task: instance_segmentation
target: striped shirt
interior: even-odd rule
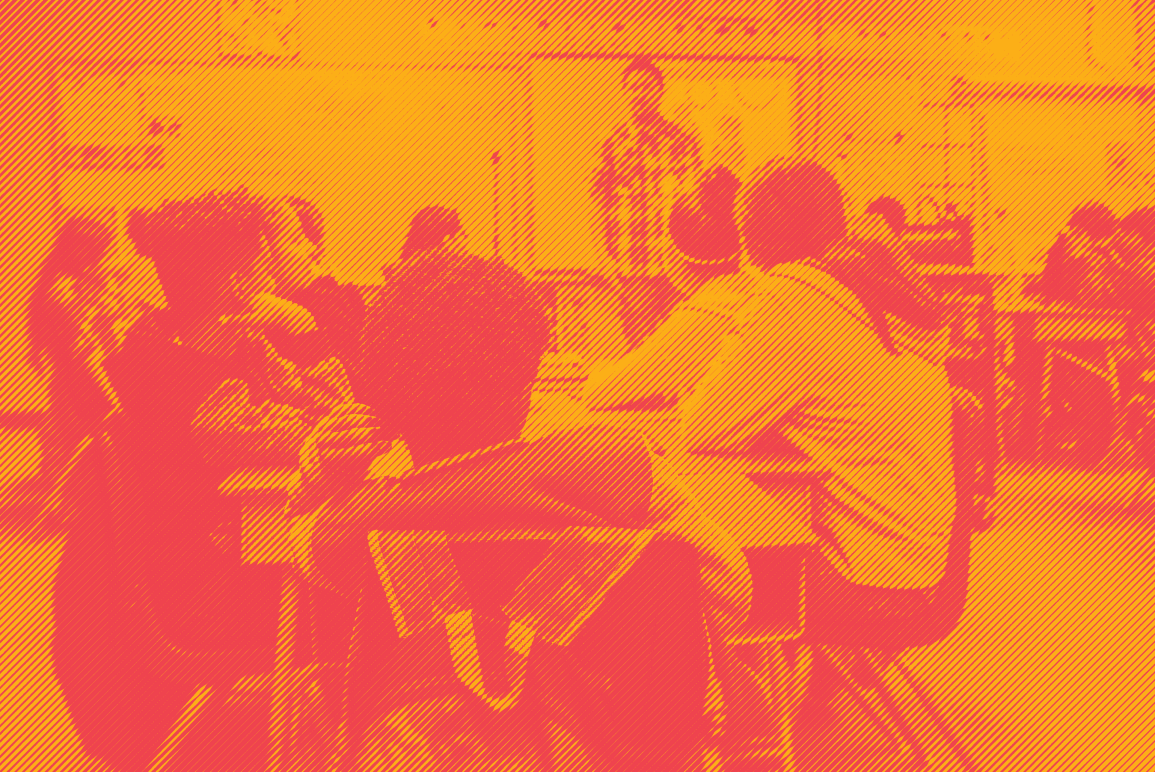
[[[624,277],[663,276],[675,260],[681,259],[670,237],[668,225],[675,198],[695,185],[701,165],[697,143],[692,137],[670,121],[658,117],[653,124],[639,125],[631,121],[619,127],[603,145],[601,165],[595,177],[594,194],[600,208],[611,274]]]

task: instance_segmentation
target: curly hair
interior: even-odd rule
[[[417,465],[518,437],[529,410],[530,388],[549,338],[546,311],[524,277],[516,270],[499,261],[426,252],[386,271],[386,285],[379,301],[371,310],[366,336],[368,390],[366,402],[375,407],[391,436],[403,436]]]
[[[266,218],[262,204],[243,188],[227,192],[212,192],[193,199],[167,202],[153,212],[135,211],[129,216],[128,233],[139,253],[153,260],[173,316],[179,324],[207,312],[226,290],[231,274],[249,269],[260,254]]]

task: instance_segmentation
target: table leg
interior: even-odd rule
[[[288,772],[291,768],[291,755],[293,715],[295,641],[300,603],[300,590],[294,568],[285,568],[282,581],[274,670],[274,681],[270,702],[269,772]]]
[[[1022,415],[1016,444],[1017,456],[1024,461],[1033,461],[1037,459],[1040,445],[1043,401],[1043,387],[1045,364],[1045,349],[1036,340],[1036,320],[1034,315],[1029,313],[1015,313],[1013,321],[1016,384],[1022,399]]]

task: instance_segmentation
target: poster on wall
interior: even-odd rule
[[[80,107],[66,114],[68,136],[91,143],[146,142],[163,150],[163,164],[98,167],[90,164],[66,170],[61,188],[63,202],[69,209],[109,203],[122,210],[159,205],[165,199],[196,196],[208,190],[243,186],[260,195],[303,197],[321,209],[325,223],[325,260],[339,279],[364,283],[381,282],[381,267],[397,260],[412,216],[423,207],[437,205],[457,209],[474,251],[487,256],[496,249],[499,224],[502,256],[513,262],[518,259],[513,196],[526,185],[519,181],[522,154],[514,128],[517,76],[508,72],[250,68],[198,67],[148,70],[128,81],[70,84]]]
[[[587,272],[606,276],[612,270],[601,227],[595,179],[602,165],[606,144],[616,132],[629,131],[631,113],[622,78],[629,59],[589,60],[538,60],[533,66],[533,151],[535,268],[546,271]],[[657,58],[654,63],[663,75],[660,116],[691,140],[703,168],[724,165],[742,180],[772,157],[793,153],[794,66],[780,62],[711,62]]]
[[[263,55],[267,57],[288,58],[296,56],[299,52],[297,29],[299,13],[296,0],[221,0],[221,51],[224,56],[246,57]]]

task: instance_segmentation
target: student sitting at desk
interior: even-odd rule
[[[841,192],[830,174],[814,163],[764,169],[743,190],[739,207],[746,250],[767,271],[747,308],[741,332],[722,353],[683,408],[683,438],[688,451],[745,451],[765,436],[781,437],[833,472],[813,521],[820,539],[821,561],[807,576],[809,598],[848,598],[886,587],[888,604],[926,604],[925,589],[935,586],[943,575],[955,505],[951,441],[951,398],[946,369],[906,349],[890,320],[896,317],[917,328],[936,330],[942,322],[937,300],[894,255],[875,242],[846,235]],[[840,610],[814,605],[807,608],[807,626],[836,623]],[[786,174],[795,193],[783,197],[777,176]]]
[[[683,258],[680,264],[671,268],[669,278],[685,300],[642,345],[616,361],[594,366],[581,395],[587,408],[601,410],[631,405],[665,403],[684,395],[700,379],[719,350],[724,336],[734,331],[733,316],[747,300],[757,280],[757,268],[741,265],[739,240],[733,209],[739,182],[725,166],[711,170],[695,201],[679,200],[671,217],[669,231]]]
[[[236,349],[232,358],[238,365],[199,405],[192,425],[207,460],[223,467],[295,464],[305,437],[312,431],[316,418],[338,406],[353,403],[354,394],[345,364],[337,355],[345,355],[348,345],[337,351],[330,343],[330,333],[340,335],[341,326],[330,319],[332,308],[320,317],[290,298],[309,300],[316,310],[323,277],[310,282],[316,270],[316,249],[304,235],[297,215],[285,201],[250,198],[247,203],[259,235],[258,271],[262,289],[239,306],[225,306],[221,321],[233,328],[230,338]],[[158,249],[157,237],[148,231],[163,232],[163,227],[154,228],[139,216],[130,227],[146,249]],[[159,222],[165,216],[158,211],[151,219]],[[319,327],[318,319],[328,320],[328,328]]]
[[[324,247],[323,219],[319,210],[310,202],[294,197],[287,199],[271,199],[266,206],[266,239],[272,254],[271,270],[277,286],[277,295],[301,307],[311,316],[317,329],[305,335],[295,335],[275,326],[265,333],[278,352],[298,366],[306,369],[333,355],[340,360],[349,378],[354,396],[364,389],[361,370],[364,358],[360,347],[365,318],[365,305],[357,286],[338,283],[332,275],[325,273],[321,263]]]
[[[237,551],[228,547],[229,524],[239,523],[239,505],[218,494],[218,486],[246,454],[206,460],[203,427],[197,424],[206,403],[226,381],[234,381],[256,395],[245,332],[222,317],[280,309],[262,298],[273,290],[264,247],[260,207],[243,191],[168,203],[156,211],[133,213],[129,231],[140,252],[153,260],[170,306],[143,319],[129,331],[122,350],[108,360],[107,369],[123,405],[129,428],[129,445],[124,452],[140,478],[146,514],[150,590],[165,631],[175,644],[193,650],[272,646],[275,637],[281,571],[274,566],[242,565]],[[246,396],[243,407],[252,411],[255,448],[295,459],[307,438],[320,457],[334,464],[378,455],[388,445],[355,432],[377,426],[368,408],[351,405],[320,415],[282,404],[250,402]]]
[[[683,600],[705,616],[711,641],[721,643],[742,626],[749,612],[752,587],[744,556],[725,534],[704,519],[668,484],[651,476],[649,455],[636,437],[604,427],[586,427],[511,446],[506,454],[440,478],[371,482],[346,487],[315,513],[307,540],[313,562],[312,579],[349,595],[357,588],[366,532],[377,529],[471,531],[499,525],[550,531],[577,525],[653,528],[666,538],[692,545],[698,557],[700,591]],[[532,382],[549,337],[545,316],[521,274],[501,262],[479,259],[451,250],[421,251],[394,269],[368,324],[369,400],[388,429],[404,438],[417,465],[518,438],[530,409]],[[715,661],[727,698],[738,704],[756,690],[724,647],[714,645]],[[304,453],[302,488],[293,495],[301,510],[311,509],[308,486],[315,485],[321,498],[334,493],[321,464],[312,464]],[[757,721],[753,709],[736,712]]]

